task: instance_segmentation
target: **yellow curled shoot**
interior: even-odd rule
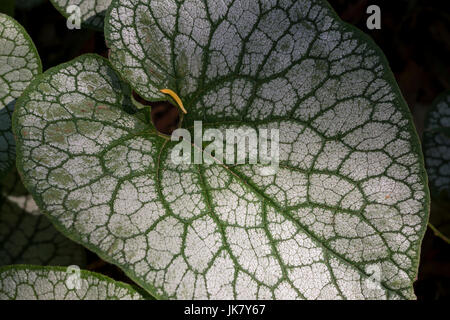
[[[173,98],[176,102],[180,108],[183,112],[185,114],[187,114],[187,112],[183,105],[183,104],[180,98],[179,97],[173,90],[169,89],[161,89],[160,92],[167,94]]]

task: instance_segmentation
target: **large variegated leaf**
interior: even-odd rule
[[[33,77],[42,71],[41,63],[35,47],[31,39],[21,25],[12,18],[6,15],[0,13],[0,178],[4,175],[15,161],[15,143],[11,128],[11,118],[16,100],[22,93],[31,81]]]
[[[232,127],[276,128],[280,130],[280,168],[273,176],[262,175],[261,165],[177,165],[170,160],[175,143],[156,133],[141,112],[133,113],[121,84],[106,61],[94,56],[85,56],[47,72],[33,83],[21,100],[14,121],[19,148],[19,167],[38,204],[62,231],[120,267],[139,284],[158,298],[279,298],[334,299],[413,298],[412,283],[416,277],[420,244],[428,215],[428,192],[420,146],[406,106],[382,54],[368,38],[340,21],[324,1],[169,1],[119,0],[113,2],[106,19],[106,34],[114,66],[141,96],[149,100],[168,99],[158,91],[166,87],[177,92],[188,110],[182,126],[191,130],[194,120],[203,120],[203,126],[225,129]]]
[[[83,25],[97,30],[103,31],[105,13],[113,0],[51,0],[56,9],[61,12],[62,15],[66,17],[70,17],[75,11],[68,12],[69,7],[74,5],[79,7],[80,12],[81,16],[81,21]]]
[[[0,300],[141,300],[145,298],[129,285],[121,282],[115,281],[105,276],[91,272],[72,268],[54,267],[45,267],[21,265],[0,267]]]
[[[434,101],[431,109],[428,114],[424,133],[423,146],[428,176],[431,190],[437,195],[444,191],[449,192],[450,188],[450,91],[441,95]]]
[[[73,265],[84,266],[86,259],[85,249],[67,238],[57,231],[48,219],[41,213],[32,197],[26,191],[15,169],[2,183],[0,199],[0,265],[21,264],[52,265],[57,265],[62,266]]]

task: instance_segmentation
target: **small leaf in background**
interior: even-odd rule
[[[115,0],[106,20],[106,35],[113,65],[97,56],[85,55],[48,71],[36,79],[19,101],[14,120],[14,128],[19,148],[18,167],[36,202],[63,233],[121,268],[130,277],[157,298],[186,299],[414,299],[412,283],[416,279],[420,247],[428,216],[429,198],[419,140],[411,122],[411,117],[386,61],[372,41],[358,30],[342,22],[324,1],[283,1],[275,6],[268,2],[235,1],[228,4],[209,1],[169,1]],[[253,127],[257,129],[277,128],[280,132],[280,170],[271,176],[261,175],[260,165],[188,164],[178,165],[170,160],[175,144],[155,131],[151,124],[129,105],[130,92],[113,70],[129,82],[138,95],[149,101],[168,100],[160,89],[172,89],[180,98],[188,111],[182,126],[191,129],[195,120],[203,120],[205,127],[220,129]]]
[[[430,226],[435,234],[447,242],[450,243],[450,171],[450,90],[438,96],[433,102],[432,106],[427,115],[423,137],[423,149],[428,176],[429,183],[433,198],[430,217]]]
[[[79,6],[81,13],[81,17],[82,25],[86,27],[94,29],[99,31],[103,31],[104,21],[106,11],[110,5],[112,0],[51,0],[56,9],[65,17],[69,17],[70,15],[67,11],[68,8],[73,5]]]
[[[423,150],[425,158],[427,171],[431,190],[434,196],[439,196],[440,193],[444,192],[448,194],[450,190],[450,91],[440,95],[433,103],[427,117],[423,139]]]
[[[20,265],[14,265],[12,266],[0,267],[0,300],[141,300],[145,298],[137,291],[127,284],[113,280],[105,276],[71,267],[66,268],[62,267],[47,267]]]
[[[9,169],[15,162],[15,143],[11,127],[11,119],[16,99],[20,96],[34,77],[38,74],[42,72],[41,62],[35,47],[30,37],[20,24],[10,17],[0,13],[0,178],[4,176]]]
[[[62,266],[73,265],[84,267],[86,262],[86,253],[83,247],[73,242],[61,234],[39,210],[36,204],[30,195],[26,192],[16,171],[15,170],[2,181],[2,186],[0,198],[0,265],[19,264],[52,265],[58,265]]]

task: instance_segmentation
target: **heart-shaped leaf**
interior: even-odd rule
[[[21,25],[12,18],[6,15],[0,13],[0,177],[4,176],[15,161],[15,143],[11,128],[11,118],[16,100],[22,93],[31,81],[37,74],[42,72],[41,62],[36,49],[31,39]]]
[[[79,7],[80,16],[83,26],[96,30],[103,31],[104,23],[105,13],[113,0],[50,0],[57,10],[65,17],[69,17],[76,12],[74,11],[68,11],[69,7],[74,5]]]
[[[449,192],[450,188],[450,91],[442,94],[435,99],[429,112],[427,117],[423,139],[423,148],[426,162],[426,166],[431,190],[436,196],[443,192]]]
[[[84,266],[86,259],[85,249],[81,246],[73,242],[57,231],[46,217],[41,214],[36,204],[30,195],[26,192],[16,171],[15,170],[3,180],[0,201],[0,265],[21,264],[52,265],[58,265],[62,266],[73,265]]]
[[[106,19],[106,34],[114,66],[143,98],[155,101],[169,99],[160,89],[170,89],[179,95],[187,110],[181,125],[191,131],[195,120],[203,120],[203,128],[254,128],[259,132],[266,128],[279,129],[280,155],[279,171],[265,175],[260,164],[175,164],[171,156],[178,145],[154,131],[143,110],[136,112],[129,106],[128,93],[106,61],[94,56],[85,56],[47,72],[33,83],[19,102],[13,123],[19,147],[19,167],[29,188],[38,204],[65,233],[120,267],[140,285],[158,298],[280,298],[334,299],[391,298],[414,298],[412,283],[416,277],[420,244],[428,216],[428,192],[419,142],[408,111],[382,53],[367,37],[339,20],[323,1],[281,1],[277,3],[236,0],[231,2],[118,0],[113,2]],[[204,147],[194,142],[195,150]]]
[[[71,267],[66,268],[62,267],[47,267],[20,265],[14,265],[12,266],[0,267],[0,300],[141,300],[145,298],[130,285],[113,280],[105,276]]]

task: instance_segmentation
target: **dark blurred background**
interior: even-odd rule
[[[450,10],[449,1],[427,0],[392,0],[388,1],[356,0],[328,0],[331,5],[343,20],[354,25],[372,37],[385,54],[402,92],[411,110],[418,133],[422,136],[425,115],[435,97],[445,90],[450,89]],[[66,26],[66,19],[46,0],[42,4],[32,9],[16,8],[15,17],[25,28],[34,40],[43,63],[44,70],[69,60],[84,53],[93,52],[106,56],[107,52],[102,33],[88,30],[69,30]],[[414,284],[418,300],[450,299],[450,244],[437,236],[428,228],[422,247],[418,281]],[[92,253],[88,253],[88,269],[106,274],[115,279],[130,282],[121,270],[103,261]],[[433,199],[431,207],[431,220],[438,222],[439,226],[450,225],[449,212],[450,204]],[[367,15],[366,8],[373,3],[381,7],[381,30],[368,30],[366,26]]]

